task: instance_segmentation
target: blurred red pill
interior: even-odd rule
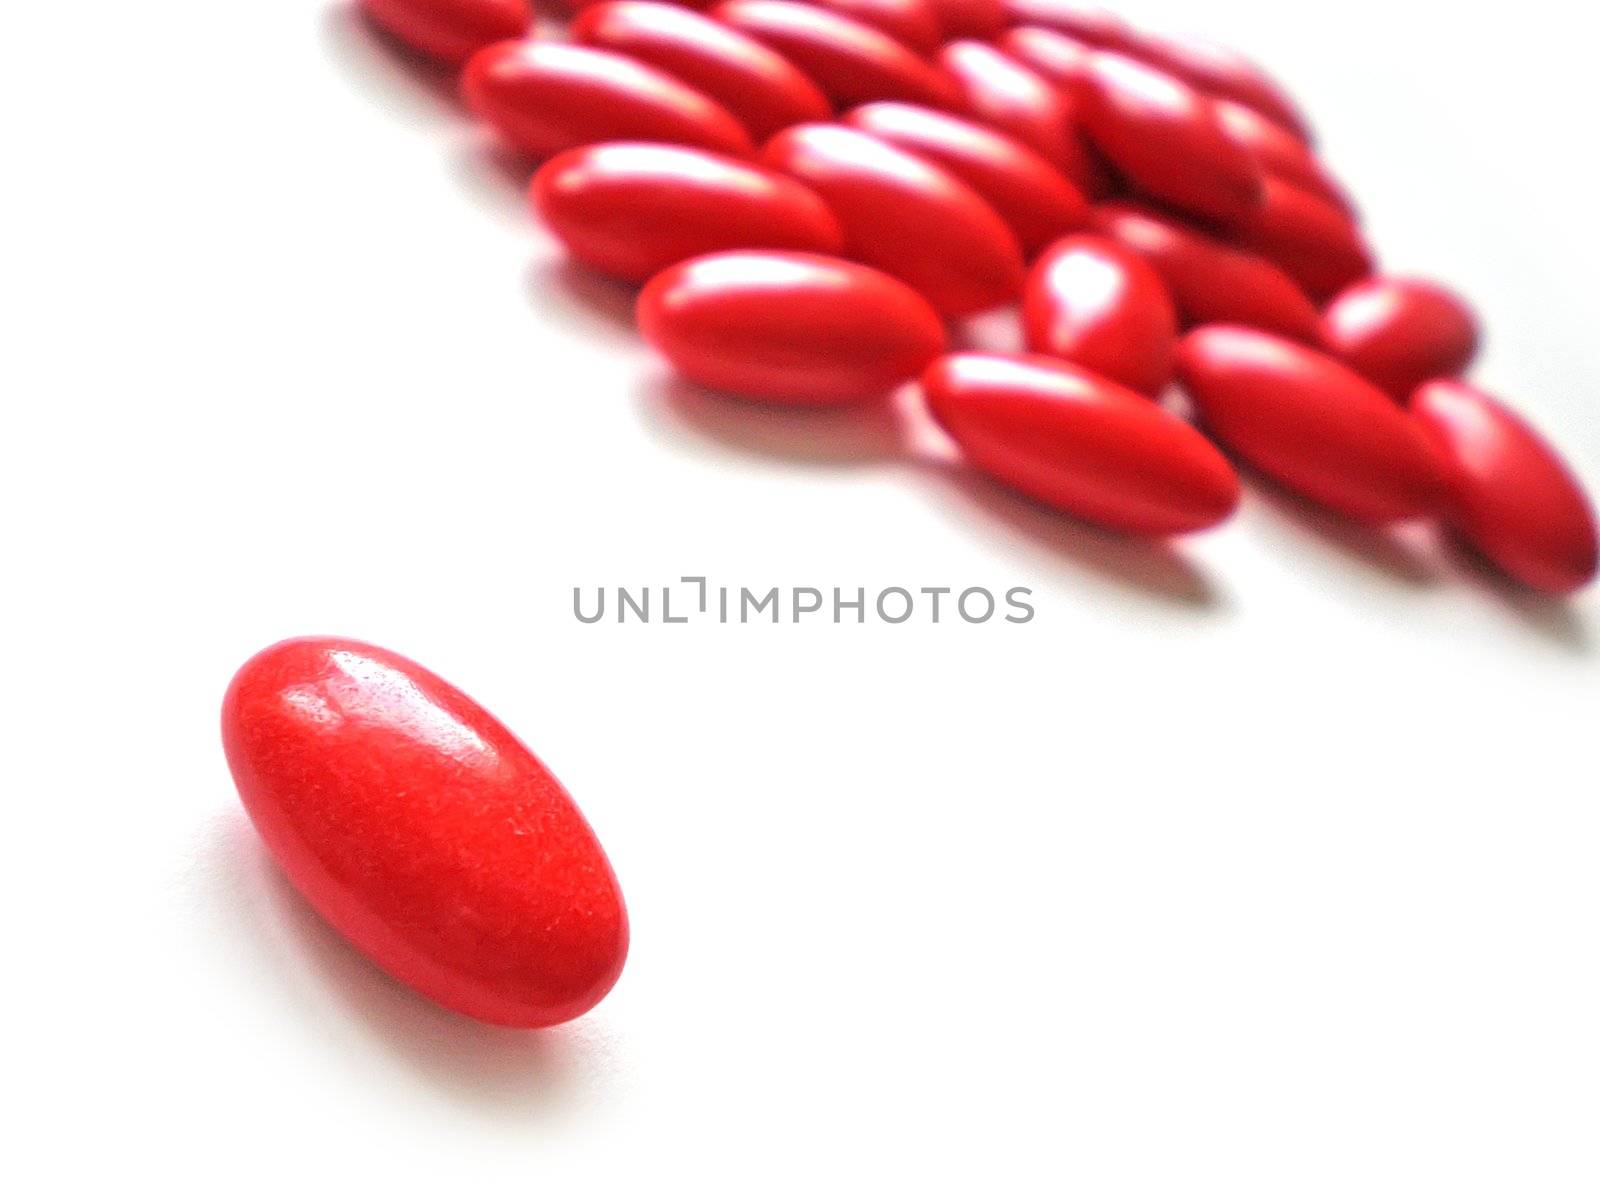
[[[1097,51],[1091,58],[1088,76],[1079,94],[1081,120],[1091,142],[1135,189],[1153,198],[1203,217],[1240,220],[1262,202],[1263,175],[1256,158],[1229,136],[1211,100],[1180,80],[1126,56]]]
[[[1597,568],[1596,512],[1579,482],[1551,446],[1529,424],[1498,401],[1464,383],[1440,379],[1423,385],[1412,397],[1411,411],[1444,460],[1448,497],[1445,516],[1454,530],[1500,569],[1526,586],[1559,595],[1574,591],[1595,579]]]
[[[929,0],[798,0],[803,3],[817,6],[877,29],[921,55],[933,54],[942,40],[942,31],[939,18]]]
[[[845,253],[907,282],[945,316],[964,316],[1014,299],[1021,290],[1023,263],[1018,242],[997,212],[970,187],[945,170],[856,129],[838,125],[812,124],[792,128],[776,136],[762,152],[763,162],[794,177],[816,192],[840,221],[844,233]]]
[[[1054,30],[1036,26],[1019,26],[1007,30],[996,43],[1003,52],[1074,96],[1087,83],[1093,47]]]
[[[679,143],[733,155],[748,155],[755,149],[748,134],[726,109],[698,91],[664,73],[620,55],[574,45],[525,41],[500,43],[482,50],[469,61],[463,76],[463,94],[469,107],[512,145],[535,157],[547,157],[573,147],[598,141],[631,140]]]
[[[895,102],[880,102],[856,108],[843,117],[845,123],[936,164],[969,186],[993,207],[1015,234],[1027,257],[1062,235],[1083,226],[1089,216],[1086,198],[1063,174],[1028,147],[991,129],[927,108]]]
[[[625,55],[677,78],[726,108],[745,127],[757,145],[788,125],[810,120],[826,120],[833,109],[819,88],[782,56],[761,43],[713,19],[675,5],[634,0],[615,0],[585,8],[572,23],[572,37],[579,43]]]
[[[1184,324],[1231,323],[1245,325],[1313,344],[1320,340],[1320,316],[1314,304],[1288,275],[1261,257],[1231,247],[1167,215],[1131,204],[1109,204],[1096,207],[1091,216],[1092,228],[1143,256],[1164,280]]]
[[[1027,347],[1035,353],[1059,357],[1146,396],[1157,396],[1170,380],[1178,323],[1171,298],[1160,276],[1139,254],[1105,238],[1091,235],[1075,235],[1062,239],[1044,253],[1030,271],[1025,288],[1023,310]]]
[[[1212,325],[1190,332],[1178,346],[1177,372],[1206,429],[1269,477],[1350,518],[1375,525],[1433,513],[1442,501],[1441,464],[1416,425],[1381,392],[1341,364],[1302,345],[1263,332],[1232,326]]]
[[[638,321],[644,335],[689,381],[744,397],[803,405],[836,405],[879,398],[916,375],[945,348],[945,332],[939,317],[922,298],[903,283],[872,268],[834,258],[794,253],[743,251],[704,256],[667,269],[648,283],[638,300]]]
[[[810,77],[836,105],[842,108],[876,100],[895,99],[942,108],[954,108],[958,100],[952,84],[926,60],[878,29],[832,12],[788,0],[728,0],[713,10],[713,16],[770,47]]]
[[[1128,23],[1105,8],[1091,3],[1082,3],[1077,0],[1003,0],[1008,24],[1037,26],[1055,30],[1092,45],[1119,49],[1137,42],[1137,35]]]
[[[574,258],[609,275],[640,283],[672,264],[713,251],[748,248],[790,249],[837,255],[843,244],[839,223],[816,195],[791,178],[749,162],[690,148],[648,143],[602,143],[571,150],[547,162],[534,177],[530,195],[536,210]]]
[[[1126,50],[1130,53],[1182,79],[1211,96],[1231,100],[1249,107],[1283,127],[1308,145],[1311,139],[1309,126],[1301,112],[1284,90],[1255,64],[1236,52],[1202,38],[1140,35]]]
[[[1460,374],[1474,358],[1479,344],[1479,327],[1475,315],[1463,299],[1447,289],[1426,281],[1379,276],[1353,285],[1336,296],[1323,315],[1322,341],[1328,350],[1402,404],[1425,381]]]
[[[374,23],[405,44],[425,54],[451,64],[460,64],[484,47],[503,40],[525,36],[532,24],[532,14],[528,0],[359,0],[362,9]]]
[[[1361,235],[1348,216],[1322,197],[1277,177],[1267,177],[1261,204],[1228,227],[1231,242],[1265,257],[1287,272],[1315,301],[1325,301],[1338,291],[1372,274],[1374,261]]]
[[[1219,452],[1189,424],[1138,395],[1092,373],[1041,357],[958,354],[939,359],[924,374],[921,385],[931,412],[976,467],[1028,496],[1085,520],[1125,533],[1161,536],[1191,532],[1217,524],[1235,510],[1240,490],[1235,472]]]
[[[987,38],[997,36],[1005,27],[1006,17],[1003,0],[930,0],[940,23],[943,39],[966,38]]]
[[[1029,146],[1065,173],[1074,184],[1090,195],[1101,195],[1108,187],[1103,166],[1095,159],[1078,130],[1072,99],[1042,76],[986,43],[963,39],[946,45],[936,60],[957,87],[966,114]]]
[[[1350,201],[1313,152],[1289,130],[1251,108],[1230,100],[1218,100],[1215,107],[1229,136],[1254,154],[1267,174],[1277,176],[1319,195],[1348,215],[1352,213]]]
[[[229,766],[251,820],[290,882],[324,919],[386,972],[447,1008],[490,1023],[521,1027],[546,1026],[576,1018],[602,999],[620,975],[628,947],[628,925],[621,893],[602,848],[561,784],[508,730],[467,696],[412,661],[374,646],[340,639],[304,638],[273,645],[247,662],[232,681],[223,704],[222,735]]]

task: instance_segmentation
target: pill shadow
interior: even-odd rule
[[[517,1121],[557,1118],[570,1110],[591,1081],[588,1047],[577,1024],[544,1030],[515,1030],[486,1025],[443,1009],[383,973],[323,921],[287,882],[242,813],[221,819],[208,844],[217,859],[210,873],[226,893],[221,899],[263,958],[284,960],[281,975],[287,987],[308,971],[325,989],[327,997],[289,996],[294,1008],[332,998],[340,1012],[386,1054],[435,1091],[493,1117]]]
[[[1257,502],[1290,529],[1337,550],[1341,555],[1374,574],[1416,590],[1438,586],[1445,578],[1439,562],[1396,529],[1367,526],[1325,509],[1307,499],[1285,489],[1260,474],[1242,468],[1241,475],[1247,484],[1247,502]]]
[[[1443,553],[1467,583],[1528,629],[1575,656],[1584,657],[1594,652],[1595,640],[1591,629],[1570,598],[1548,595],[1533,590],[1509,578],[1471,546],[1452,534],[1441,531],[1439,540]]]
[[[624,331],[635,338],[634,308],[639,289],[633,285],[595,272],[558,253],[552,257],[539,259],[531,263],[526,274],[526,287],[530,304],[541,313],[548,312],[552,302],[561,310],[557,316],[576,317],[581,324],[600,326],[610,331]]]
[[[334,3],[325,10],[320,24],[323,44],[383,109],[416,125],[438,125],[452,123],[461,113],[456,70],[413,50],[374,24],[355,3]]]

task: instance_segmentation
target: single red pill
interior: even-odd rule
[[[1030,351],[1060,358],[1148,396],[1157,396],[1170,380],[1177,335],[1177,318],[1171,298],[1159,274],[1137,253],[1101,236],[1073,235],[1056,242],[1033,266],[1026,281],[1023,308],[1026,342]]]
[[[1081,190],[1091,195],[1101,195],[1108,186],[1104,171],[1079,133],[1072,99],[1043,77],[985,42],[966,40],[948,43],[936,59],[957,87],[967,114],[1034,149],[1059,169]]]
[[[976,467],[1028,496],[1080,518],[1125,533],[1158,536],[1186,533],[1216,525],[1233,512],[1240,496],[1234,469],[1206,438],[1182,420],[1144,398],[1090,372],[1042,357],[959,354],[937,359],[922,376],[922,388],[932,413]]]
[[[940,23],[943,39],[966,38],[990,38],[998,35],[1005,28],[1006,18],[1003,0],[930,0]]]
[[[620,889],[598,840],[565,790],[540,760],[472,699],[415,663],[379,647],[342,639],[302,638],[273,645],[247,662],[232,680],[223,704],[222,733],[227,760],[249,816],[289,881],[324,919],[383,970],[445,1007],[498,1026],[539,1027],[574,1019],[603,999],[621,973],[628,946],[628,924]]]
[[[1008,30],[996,41],[1000,50],[1073,96],[1087,84],[1093,47],[1057,31],[1037,26],[1018,26]]]
[[[1003,0],[1008,24],[1046,27],[1095,46],[1118,49],[1134,44],[1139,39],[1133,27],[1120,17],[1101,6],[1076,0]]]
[[[1256,158],[1228,135],[1212,100],[1176,78],[1126,56],[1100,51],[1092,55],[1086,83],[1079,94],[1081,120],[1091,142],[1132,186],[1150,197],[1206,218],[1238,220],[1262,203],[1263,175]]]
[[[1412,398],[1411,411],[1445,462],[1448,522],[1459,535],[1507,574],[1530,588],[1557,594],[1573,592],[1595,579],[1599,556],[1595,511],[1579,482],[1556,452],[1526,421],[1486,394],[1456,380],[1437,380],[1423,385]]]
[[[939,17],[929,0],[798,0],[798,2],[817,6],[877,29],[924,57],[936,51],[943,37]]]
[[[875,100],[895,99],[947,109],[956,107],[957,95],[951,83],[927,61],[890,36],[869,25],[811,5],[783,0],[728,0],[713,10],[712,16],[772,48],[806,74],[841,108]]]
[[[839,254],[844,244],[839,224],[818,196],[791,178],[749,162],[694,149],[650,143],[601,143],[569,151],[547,162],[534,177],[530,195],[536,211],[574,258],[609,275],[639,283],[675,263],[720,249],[769,248]]]
[[[1020,293],[1024,268],[1017,240],[998,213],[977,192],[940,167],[860,131],[840,125],[812,124],[788,129],[768,143],[761,157],[767,165],[794,177],[815,191],[837,217],[844,232],[846,256],[861,260],[908,283],[946,316],[963,316],[1012,300]]]
[[[1106,204],[1094,208],[1090,223],[1095,230],[1143,256],[1165,281],[1183,323],[1190,325],[1218,323],[1246,325],[1310,343],[1320,342],[1321,318],[1315,305],[1289,276],[1264,258],[1232,247],[1165,214],[1131,204]]]
[[[573,147],[598,141],[629,140],[679,143],[737,156],[753,154],[754,146],[746,131],[723,106],[671,76],[621,55],[575,45],[528,41],[508,41],[483,49],[468,62],[463,77],[463,95],[469,107],[512,145],[535,157],[548,157]]]
[[[671,75],[725,107],[759,144],[787,125],[832,117],[832,107],[819,88],[784,57],[763,44],[714,19],[676,5],[638,0],[612,0],[585,8],[571,24],[572,39],[582,44],[621,54]]]
[[[1442,501],[1441,464],[1416,425],[1382,393],[1340,363],[1302,345],[1260,331],[1214,324],[1189,333],[1179,345],[1176,370],[1206,429],[1266,475],[1343,515],[1375,525],[1433,513]]]
[[[493,43],[526,35],[533,24],[529,0],[359,0],[362,9],[376,25],[410,47],[449,64],[461,64],[479,50]]]
[[[1270,260],[1292,277],[1315,301],[1323,302],[1344,288],[1372,274],[1374,261],[1358,229],[1344,212],[1319,195],[1277,177],[1268,176],[1261,204],[1227,227],[1231,242]]]
[[[837,405],[879,398],[917,375],[945,347],[945,331],[938,316],[923,298],[900,281],[872,268],[835,258],[795,253],[740,251],[700,257],[667,269],[648,283],[638,300],[638,322],[645,337],[684,377],[703,386],[745,397],[801,405]]]
[[[1082,228],[1088,218],[1088,205],[1082,193],[1063,174],[1028,147],[1001,133],[932,109],[895,102],[879,102],[854,109],[843,117],[844,123],[936,164],[969,186],[995,209],[1016,236],[1027,257],[1069,231]]]
[[[1126,48],[1128,52],[1180,78],[1209,95],[1246,105],[1288,130],[1308,146],[1311,140],[1309,125],[1288,94],[1257,65],[1234,51],[1203,38],[1140,35]]]
[[[1253,153],[1267,174],[1274,175],[1321,196],[1348,215],[1352,213],[1351,202],[1311,149],[1290,130],[1249,107],[1231,100],[1217,100],[1216,109],[1228,134],[1238,143]]]
[[[1475,357],[1480,339],[1477,317],[1463,299],[1447,289],[1426,281],[1378,276],[1356,284],[1338,294],[1323,314],[1322,340],[1327,350],[1403,404],[1424,381],[1460,374]]]

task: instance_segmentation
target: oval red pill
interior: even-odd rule
[[[1382,393],[1340,363],[1299,344],[1263,332],[1230,326],[1206,326],[1187,335],[1178,346],[1177,371],[1207,430],[1266,475],[1337,512],[1366,523],[1381,524],[1432,513],[1443,499],[1439,460],[1415,424]]]
[[[1080,119],[1092,143],[1133,187],[1151,197],[1206,218],[1239,219],[1262,202],[1263,174],[1254,156],[1229,136],[1211,100],[1177,78],[1126,56],[1100,51],[1092,55],[1088,75],[1079,95]]]
[[[1079,134],[1071,99],[1040,75],[986,43],[968,40],[948,43],[936,59],[955,84],[961,96],[965,113],[1034,149],[1063,172],[1078,187],[1091,195],[1102,194],[1108,186],[1103,169]]]
[[[948,39],[972,37],[987,38],[998,35],[1005,28],[1006,16],[1002,0],[932,0],[932,6],[939,20],[943,38]]]
[[[841,404],[878,398],[914,377],[945,348],[945,331],[937,314],[916,292],[892,277],[860,264],[814,255],[753,251],[709,255],[672,267],[650,281],[638,300],[638,320],[644,336],[687,378],[700,385],[746,397],[805,405]]]
[[[1231,247],[1197,229],[1161,213],[1130,204],[1107,204],[1095,208],[1090,221],[1095,230],[1143,256],[1164,280],[1184,324],[1231,323],[1245,325],[1311,343],[1320,341],[1321,318],[1314,304],[1288,275],[1261,257]]]
[[[938,359],[924,374],[921,385],[931,411],[973,465],[1023,493],[1080,518],[1121,532],[1160,536],[1190,532],[1218,524],[1235,509],[1240,492],[1236,473],[1220,453],[1193,427],[1148,400],[1087,371],[1040,357],[961,354]]]
[[[470,698],[412,661],[374,646],[340,639],[308,638],[282,642],[254,656],[234,677],[223,704],[222,733],[228,762],[246,810],[287,878],[323,918],[382,969],[447,1008],[492,1024],[543,1027],[578,1017],[605,996],[621,972],[628,947],[628,923],[618,883],[594,834],[559,782],[510,732]]]
[[[753,153],[750,136],[724,107],[675,78],[623,56],[581,46],[529,41],[500,42],[481,51],[468,62],[463,77],[463,95],[470,109],[497,130],[508,142],[532,156],[547,157],[582,144],[616,139],[687,144],[735,156]]]
[[[1025,255],[1029,256],[1063,234],[1082,227],[1088,218],[1088,205],[1082,193],[1063,174],[1028,147],[1000,133],[932,109],[895,102],[879,102],[854,109],[843,118],[845,123],[936,164],[969,186],[993,207],[1016,235]]]
[[[758,144],[785,126],[806,121],[825,120],[832,115],[832,107],[818,86],[774,50],[716,20],[676,5],[635,0],[615,0],[585,8],[572,23],[572,37],[579,43],[625,55],[677,78],[728,109]]]
[[[838,222],[815,194],[791,178],[752,163],[691,148],[647,143],[602,143],[569,151],[547,162],[532,180],[531,197],[536,210],[574,258],[605,273],[639,283],[674,263],[719,250],[772,247],[838,255],[844,243]]]
[[[943,37],[937,13],[928,0],[799,0],[799,2],[817,6],[877,29],[919,54],[928,55],[937,49]]]
[[[1037,26],[1055,30],[1092,45],[1110,48],[1120,48],[1136,43],[1137,35],[1127,22],[1102,6],[1070,0],[1003,0],[1008,22],[1013,25]]]
[[[1172,301],[1159,275],[1139,254],[1103,237],[1076,235],[1062,239],[1045,252],[1030,270],[1025,287],[1023,310],[1027,347],[1032,351],[1061,358],[1138,392],[1155,397],[1170,380],[1178,324]]]
[[[1380,277],[1360,282],[1340,293],[1323,313],[1323,343],[1330,352],[1403,404],[1418,387],[1426,381],[1461,373],[1475,356],[1479,341],[1478,320],[1463,299],[1443,287],[1420,280]]]
[[[997,44],[1003,52],[1074,96],[1087,83],[1093,47],[1054,30],[1036,26],[1019,26],[1008,30],[999,38]]]
[[[926,60],[880,30],[832,12],[788,0],[728,0],[713,10],[713,16],[777,51],[813,80],[836,105],[842,108],[876,100],[895,99],[942,108],[953,108],[958,100],[952,84]]]
[[[1461,382],[1440,379],[1423,385],[1412,399],[1412,413],[1443,458],[1447,488],[1446,519],[1460,536],[1511,577],[1532,588],[1557,594],[1572,592],[1595,579],[1600,558],[1594,508],[1577,479],[1555,451],[1527,422],[1491,397]]]
[[[1239,144],[1252,152],[1269,175],[1275,175],[1314,193],[1329,201],[1348,216],[1354,211],[1348,198],[1313,152],[1291,131],[1249,107],[1231,100],[1218,100],[1216,109],[1228,134]]]
[[[1247,106],[1288,130],[1302,142],[1310,144],[1311,136],[1308,122],[1288,94],[1257,65],[1235,51],[1203,39],[1141,35],[1125,48],[1128,52],[1184,80],[1207,94]]]
[[[1374,261],[1359,231],[1344,212],[1320,196],[1277,177],[1267,177],[1261,204],[1229,227],[1231,241],[1266,258],[1288,273],[1315,301],[1324,301],[1341,289],[1371,274]]]
[[[994,209],[973,190],[947,171],[858,130],[838,125],[811,124],[786,130],[769,143],[761,155],[765,164],[793,176],[816,192],[841,222],[847,253],[908,283],[946,316],[964,316],[1016,298],[1022,286],[1023,264],[1017,240]]]
[[[463,63],[480,49],[500,41],[524,36],[532,25],[532,13],[528,0],[359,0],[362,9],[374,23],[405,44],[425,54],[451,64]]]

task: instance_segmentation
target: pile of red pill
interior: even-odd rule
[[[580,0],[565,37],[535,35],[527,0],[361,0],[372,21],[419,52],[462,67],[461,92],[470,110],[513,147],[543,161],[532,181],[532,206],[576,261],[641,287],[637,315],[643,335],[690,381],[748,399],[805,406],[871,402],[917,380],[929,410],[974,467],[1045,504],[1116,531],[1160,536],[1199,530],[1226,520],[1239,501],[1233,459],[1338,514],[1369,525],[1436,517],[1505,574],[1537,590],[1568,593],[1595,577],[1598,541],[1592,504],[1553,448],[1510,408],[1460,379],[1480,341],[1475,314],[1446,288],[1380,273],[1349,195],[1317,155],[1308,123],[1284,90],[1252,63],[1207,43],[1149,35],[1101,8],[1068,0]],[[1026,355],[949,353],[948,321],[1004,305],[1019,305]],[[1157,402],[1175,382],[1193,404],[1194,426]]]

